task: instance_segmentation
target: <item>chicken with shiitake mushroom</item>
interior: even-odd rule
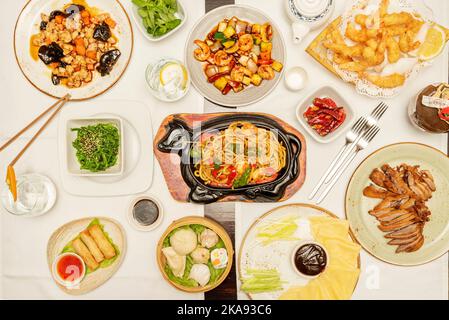
[[[39,59],[52,70],[51,82],[55,85],[64,85],[70,88],[79,88],[91,82],[97,73],[103,76],[109,75],[121,55],[117,45],[117,39],[112,32],[116,27],[116,23],[108,13],[99,13],[86,6],[78,4],[68,4],[61,10],[52,11],[49,15],[41,13],[41,21],[39,25],[39,32],[31,37],[31,53],[35,61]]]

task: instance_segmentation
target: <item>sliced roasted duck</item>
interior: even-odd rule
[[[384,237],[389,239],[388,245],[398,246],[396,253],[410,253],[418,250],[424,245],[424,237],[423,232],[425,224],[430,220],[431,213],[430,209],[426,206],[426,202],[431,199],[437,188],[433,177],[429,170],[420,170],[420,166],[411,166],[404,163],[394,169],[387,163],[380,168],[374,169],[370,176],[370,180],[374,183],[365,188],[363,193],[365,197],[382,200],[369,214],[376,218],[380,223],[378,228],[388,234]]]

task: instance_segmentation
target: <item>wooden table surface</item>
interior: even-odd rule
[[[235,264],[236,260],[234,257],[234,265],[227,279],[219,287],[212,291],[205,294],[205,300],[233,300],[237,299],[237,280]],[[212,209],[208,212],[208,216],[221,223],[230,235],[235,247],[235,212],[232,212],[232,206],[228,206],[227,210],[219,211]],[[221,6],[235,4],[235,0],[205,0],[206,13],[207,12]],[[448,137],[448,144],[447,153],[449,156],[449,134]],[[236,252],[236,248],[234,248]]]

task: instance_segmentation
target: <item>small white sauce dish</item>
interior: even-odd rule
[[[291,263],[292,267],[297,274],[303,278],[311,280],[318,278],[320,275],[324,273],[329,265],[330,261],[330,258],[328,252],[325,247],[321,244],[317,242],[313,241],[303,241],[296,246],[292,252],[291,257]],[[316,245],[322,248],[326,256],[326,266],[324,270],[319,274],[315,276],[312,276],[301,273],[296,266],[295,261],[296,254],[299,249],[306,245]]]
[[[52,271],[53,277],[57,283],[66,288],[72,288],[78,286],[83,280],[86,274],[86,266],[83,260],[80,256],[76,254],[71,252],[67,252],[60,255],[55,259],[52,265]],[[83,269],[81,273],[79,273],[79,270],[67,270],[70,272],[77,278],[73,281],[69,281],[62,279],[58,272],[57,267],[58,269],[58,264],[63,258],[68,256],[71,256],[77,258],[82,264],[83,265]]]
[[[132,17],[135,23],[140,31],[146,39],[152,42],[157,42],[162,40],[168,37],[183,27],[183,26],[187,20],[187,12],[184,8],[181,1],[177,1],[178,7],[178,12],[175,14],[176,18],[180,19],[181,23],[177,27],[165,34],[159,37],[155,37],[149,34],[144,26],[142,17],[139,15],[138,10],[139,9],[135,4],[131,3],[132,9]]]
[[[160,226],[162,222],[164,217],[163,208],[159,200],[152,196],[144,195],[138,197],[131,202],[127,214],[128,220],[132,227],[138,231],[147,232],[153,231]],[[158,210],[158,217],[154,222],[149,225],[144,225],[139,222],[135,216],[134,211],[137,204],[142,201],[149,201],[155,204]]]
[[[330,143],[334,141],[351,128],[355,121],[357,116],[356,110],[351,105],[337,90],[330,86],[325,86],[315,90],[299,103],[296,112],[296,116],[299,122],[313,139],[320,143],[325,144]],[[336,102],[339,107],[343,107],[346,112],[346,118],[343,124],[333,132],[324,137],[320,136],[308,123],[304,115],[308,108],[313,105],[313,100],[316,98],[326,98],[326,97],[330,98]]]
[[[66,144],[67,166],[67,170],[70,175],[84,177],[98,177],[119,176],[123,174],[124,170],[124,157],[123,153],[125,149],[124,142],[124,133],[123,122],[121,118],[109,116],[107,117],[93,117],[67,120],[66,130],[67,138]],[[72,144],[77,138],[77,132],[71,130],[74,128],[78,128],[93,125],[101,124],[104,123],[109,123],[113,124],[118,128],[120,136],[120,143],[118,159],[115,165],[105,171],[99,172],[92,172],[80,169],[80,164],[76,156],[76,151]]]
[[[304,68],[300,67],[296,66],[298,67],[293,67],[291,68],[286,72],[284,77],[286,86],[290,91],[299,91],[303,89],[307,86],[308,82],[308,76],[307,72]]]

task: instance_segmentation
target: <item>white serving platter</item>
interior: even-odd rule
[[[59,168],[63,189],[70,194],[78,196],[93,197],[106,197],[130,195],[144,192],[151,187],[153,176],[152,123],[150,111],[143,102],[122,100],[96,100],[75,104],[61,111],[59,119],[58,132],[58,144]],[[122,175],[112,176],[75,176],[68,171],[67,140],[67,124],[69,120],[84,118],[93,118],[120,118],[122,122],[123,138],[123,160],[124,166]]]

